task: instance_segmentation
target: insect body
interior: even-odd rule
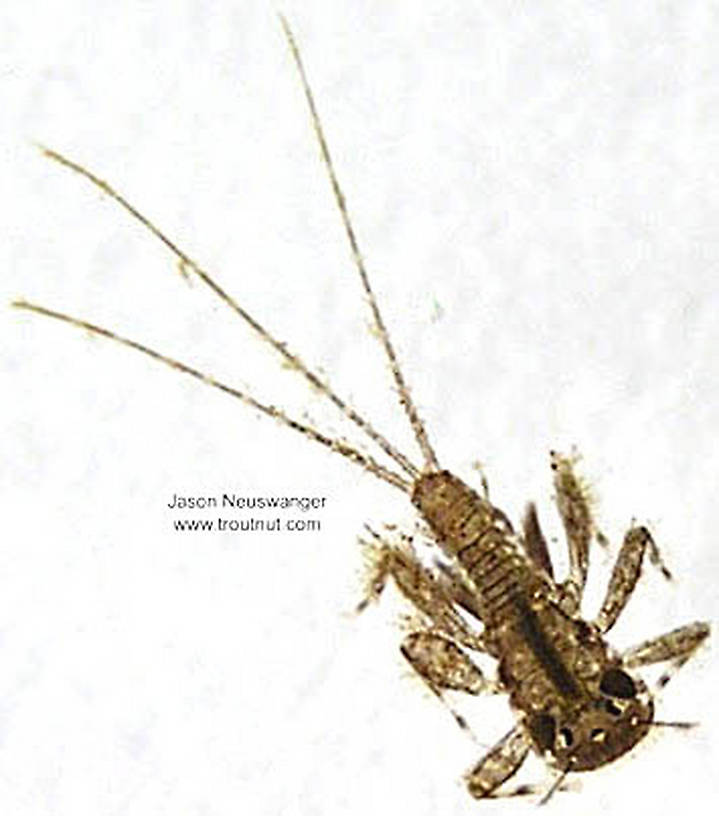
[[[605,764],[631,748],[649,730],[654,708],[645,688],[632,680],[609,654],[607,645],[591,626],[562,610],[561,596],[541,568],[520,550],[520,542],[503,516],[486,501],[448,472],[426,476],[416,485],[414,499],[442,545],[458,561],[475,589],[487,649],[500,660],[499,675],[516,709],[521,713],[530,738],[538,752],[547,754],[562,767],[573,770],[589,770]]]
[[[517,716],[517,725],[466,774],[469,792],[478,799],[489,795],[517,771],[532,748],[560,772],[558,782],[568,773],[595,769],[623,755],[645,736],[654,722],[653,697],[646,685],[630,672],[636,667],[667,660],[676,668],[689,658],[710,633],[706,623],[692,623],[617,655],[603,639],[626,605],[637,581],[645,554],[669,577],[648,530],[633,526],[626,535],[600,612],[591,623],[581,619],[580,606],[586,580],[590,545],[600,537],[591,516],[589,500],[569,457],[551,454],[557,503],[567,536],[570,558],[569,578],[557,582],[535,510],[530,507],[518,532],[492,501],[440,467],[403,376],[368,277],[295,40],[286,22],[282,21],[356,267],[371,310],[376,331],[388,359],[399,397],[422,454],[422,466],[415,464],[238,303],[216,280],[116,191],[84,167],[49,149],[45,154],[100,188],[169,248],[186,272],[194,274],[314,387],[338,407],[394,464],[390,467],[348,443],[332,437],[241,390],[133,340],[89,322],[23,300],[14,305],[65,322],[123,344],[225,392],[362,467],[367,472],[407,494],[446,559],[435,571],[423,566],[408,541],[395,542],[374,534],[370,591],[360,608],[379,595],[391,577],[425,622],[404,639],[401,652],[440,699],[449,688],[470,694],[505,691]],[[498,679],[490,682],[469,657],[468,651],[486,652],[498,661]]]
[[[520,723],[466,776],[470,793],[479,798],[489,795],[519,768],[531,747],[560,771],[559,782],[569,772],[594,770],[626,753],[647,734],[653,723],[654,707],[651,693],[642,680],[628,673],[632,667],[670,660],[681,666],[710,633],[708,625],[697,621],[618,655],[602,636],[614,624],[634,589],[645,551],[669,578],[669,574],[647,529],[633,526],[627,533],[600,613],[592,624],[581,619],[579,607],[586,577],[588,547],[596,536],[585,491],[573,471],[572,459],[553,453],[552,458],[559,507],[569,541],[571,567],[569,579],[561,584],[555,583],[551,561],[533,507],[528,510],[521,536],[515,532],[503,512],[446,470],[424,473],[413,486],[412,500],[452,565],[449,580],[437,586],[431,575],[399,558],[389,568],[403,593],[426,614],[432,625],[425,633],[409,635],[402,652],[438,695],[444,689],[458,689],[473,694],[498,688],[487,682],[460,646],[485,652],[499,660],[499,689],[507,692]],[[468,635],[448,612],[451,604],[465,609],[485,625],[480,638]],[[671,675],[664,674],[658,685],[665,685]]]

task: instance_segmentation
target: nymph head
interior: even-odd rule
[[[591,770],[613,761],[628,751],[645,736],[652,724],[654,709],[651,697],[644,683],[617,665],[611,665],[599,675],[596,688],[588,698],[563,709],[556,705],[528,717],[525,724],[537,750],[559,768],[570,771]]]

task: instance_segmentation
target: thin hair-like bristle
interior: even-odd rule
[[[547,804],[554,794],[560,787],[564,781],[569,772],[569,768],[567,767],[562,770],[560,774],[547,792],[538,803],[539,807]]]
[[[191,271],[224,303],[252,328],[259,337],[281,355],[289,367],[297,371],[317,390],[332,402],[341,412],[370,438],[412,478],[416,478],[419,472],[416,466],[378,431],[344,399],[337,395],[328,383],[306,365],[303,360],[284,343],[280,341],[243,307],[206,271],[134,205],[107,182],[88,169],[55,150],[41,144],[37,144],[43,155],[84,178],[118,204],[168,249],[179,261],[184,273]]]
[[[435,453],[429,441],[425,426],[420,417],[402,373],[397,356],[374,294],[359,246],[355,231],[350,217],[345,195],[340,185],[324,132],[323,127],[295,37],[285,17],[279,13],[279,18],[299,75],[323,162],[328,175],[334,197],[350,247],[353,260],[369,304],[378,337],[386,354],[398,392],[399,400],[408,418],[418,444],[421,450],[427,470],[438,470],[439,466]]]
[[[138,342],[107,329],[69,315],[23,300],[18,300],[11,303],[13,307],[29,311],[64,322],[108,339],[142,353],[164,364],[238,399],[267,416],[317,442],[348,459],[384,481],[406,492],[410,492],[411,484],[398,474],[382,465],[370,456],[361,452],[340,439],[328,437],[318,431],[312,426],[294,419],[275,406],[261,402],[248,393],[228,385],[201,371]]]

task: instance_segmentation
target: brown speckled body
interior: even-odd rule
[[[653,716],[653,704],[643,683],[633,679],[620,704],[599,687],[609,671],[620,672],[618,660],[595,627],[562,609],[562,593],[553,580],[532,561],[523,541],[502,512],[451,473],[444,471],[424,475],[415,485],[412,499],[447,556],[457,561],[476,592],[476,610],[485,627],[483,635],[488,651],[499,660],[499,677],[536,750],[558,767],[575,771],[589,770],[611,761],[627,751],[648,732]]]
[[[418,625],[402,640],[401,653],[440,701],[446,704],[462,728],[469,726],[445,699],[444,691],[471,694],[507,692],[518,722],[466,775],[468,790],[476,799],[491,795],[520,768],[531,747],[561,772],[545,800],[568,772],[594,769],[617,758],[642,739],[652,725],[654,710],[651,697],[643,681],[629,672],[638,667],[668,661],[671,669],[658,681],[661,688],[709,635],[709,624],[697,621],[655,637],[617,655],[603,639],[623,611],[639,578],[644,555],[670,578],[648,529],[633,525],[625,535],[600,612],[590,623],[581,619],[580,606],[586,582],[591,542],[606,543],[593,521],[587,488],[574,472],[574,458],[552,453],[556,504],[567,537],[569,574],[558,583],[534,507],[530,504],[520,531],[515,531],[504,513],[458,478],[442,470],[405,379],[371,285],[295,38],[286,20],[279,18],[301,84],[316,139],[359,280],[371,312],[373,330],[384,350],[397,394],[422,456],[419,465],[382,434],[297,353],[267,329],[212,276],[115,189],[83,165],[50,148],[40,148],[45,156],[103,192],[173,255],[183,275],[197,279],[292,370],[336,408],[392,463],[387,465],[368,452],[230,384],[126,336],[91,322],[20,298],[14,307],[53,319],[124,346],[226,394],[337,455],[411,498],[448,560],[436,570],[425,567],[413,549],[411,535],[392,540],[369,530],[373,538],[367,549],[370,569],[367,594],[357,609],[362,610],[381,593],[390,577],[412,607]],[[486,652],[498,661],[498,681],[488,679],[467,652]]]

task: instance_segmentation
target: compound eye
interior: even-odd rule
[[[551,750],[554,745],[556,734],[556,723],[553,717],[547,714],[540,714],[532,718],[529,725],[529,729],[534,740],[542,751]]]
[[[574,739],[572,731],[569,728],[565,727],[560,729],[559,734],[560,739],[560,743],[563,748],[569,748],[574,744]]]
[[[620,717],[623,713],[625,704],[619,705],[612,700],[604,700],[603,703],[604,709],[610,714],[615,717]]]
[[[615,667],[604,672],[601,679],[599,688],[602,693],[616,698],[625,699],[630,699],[635,697],[637,693],[637,688],[632,678],[625,672]]]

